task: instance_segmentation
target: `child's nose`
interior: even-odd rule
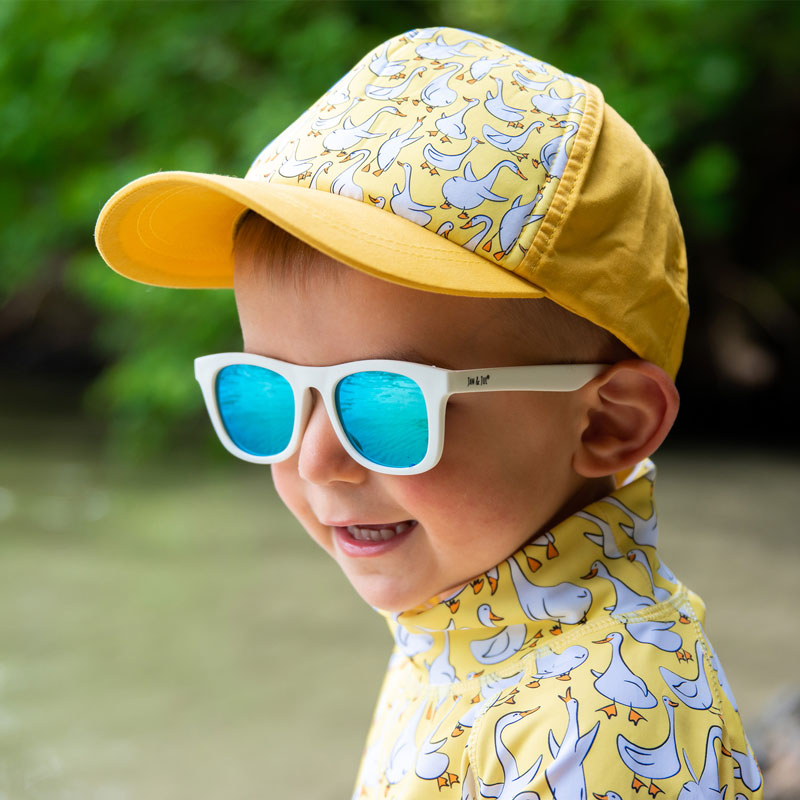
[[[361,483],[367,476],[368,470],[353,460],[343,447],[331,423],[323,402],[313,389],[313,404],[299,445],[298,472],[302,479],[318,485],[325,485],[339,481],[351,483]]]

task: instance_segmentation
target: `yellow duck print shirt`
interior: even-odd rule
[[[659,561],[656,550],[657,526],[653,500],[654,464],[646,460],[637,467],[624,485],[526,544],[522,549],[451,596],[387,618],[396,642],[365,749],[353,797],[386,800],[437,798],[516,800],[632,800],[637,797],[719,800],[759,800],[762,796],[761,774],[743,730],[734,695],[704,629],[704,604]]]

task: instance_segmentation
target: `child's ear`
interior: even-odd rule
[[[573,467],[578,474],[590,478],[607,476],[632,466],[653,453],[662,443],[673,424],[678,412],[679,396],[672,379],[658,366],[642,360],[625,360],[614,365],[587,385],[588,397],[580,443],[573,457]]]

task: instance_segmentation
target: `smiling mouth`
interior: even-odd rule
[[[399,535],[408,531],[418,523],[414,520],[407,520],[401,522],[390,524],[364,525],[351,525],[346,527],[347,532],[355,539],[359,541],[371,541],[376,542],[387,541]]]

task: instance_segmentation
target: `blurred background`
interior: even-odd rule
[[[709,604],[709,628],[764,766],[773,771],[767,797],[797,797],[798,758],[798,538],[800,282],[796,233],[800,99],[800,3],[790,2],[459,0],[278,0],[267,2],[0,1],[0,575],[0,798],[161,798],[348,797],[390,644],[384,625],[280,506],[265,470],[230,459],[213,438],[191,370],[195,355],[241,348],[231,292],[154,289],[123,280],[105,266],[93,246],[93,224],[106,198],[128,181],[156,170],[181,169],[242,175],[259,151],[370,48],[404,29],[442,24],[477,30],[594,82],[654,151],[668,174],[687,238],[692,310],[684,365],[678,378],[683,407],[674,432],[658,457],[662,543],[666,561]]]

